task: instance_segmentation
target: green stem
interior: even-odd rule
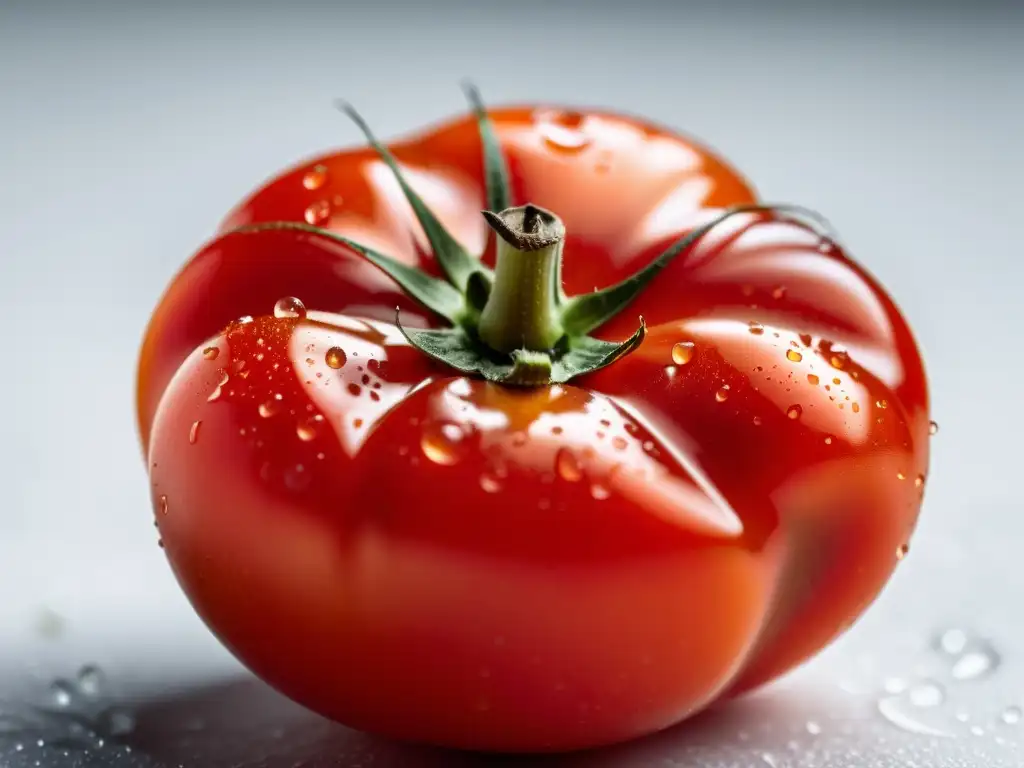
[[[484,217],[499,236],[496,267],[492,289],[480,317],[478,332],[480,339],[493,349],[503,353],[521,350],[547,352],[565,335],[560,319],[560,265],[565,229],[560,219],[548,211],[529,204],[495,213],[484,210]]]

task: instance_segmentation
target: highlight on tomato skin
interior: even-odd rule
[[[615,743],[664,729],[718,701],[765,683],[812,656],[851,625],[880,591],[907,550],[927,483],[930,424],[924,364],[907,323],[882,286],[848,256],[832,231],[797,207],[760,205],[743,176],[701,145],[627,117],[550,108],[482,110],[385,149],[355,115],[371,147],[317,158],[273,179],[238,206],[168,288],[150,323],[140,361],[137,404],[160,537],[177,580],[210,630],[254,673],[298,702],[347,725],[398,739],[476,750],[558,752]]]

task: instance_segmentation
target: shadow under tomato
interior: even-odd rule
[[[142,704],[137,711],[137,725],[129,741],[134,749],[163,764],[197,766],[258,766],[262,768],[342,768],[371,765],[375,768],[479,768],[484,766],[554,768],[641,768],[690,757],[698,760],[709,753],[755,754],[753,743],[744,743],[745,729],[763,729],[773,723],[793,723],[805,712],[820,709],[820,693],[785,686],[726,703],[663,732],[621,745],[570,754],[532,756],[476,754],[402,744],[340,726],[300,707],[252,677],[188,691]]]

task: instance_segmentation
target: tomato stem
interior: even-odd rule
[[[561,288],[560,283],[561,261],[565,230],[563,223],[554,213],[530,204],[506,209],[498,213],[483,210],[484,217],[499,237],[494,283],[479,320],[478,333],[481,340],[498,352],[510,353],[517,350],[544,352],[550,351],[565,334],[560,319]]]

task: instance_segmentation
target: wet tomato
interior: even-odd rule
[[[154,312],[139,365],[138,410],[159,530],[174,572],[202,619],[241,660],[270,684],[318,712],[358,728],[404,739],[475,749],[554,752],[620,741],[668,727],[716,700],[758,686],[812,655],[849,626],[879,592],[906,549],[921,503],[928,459],[929,417],[923,363],[906,323],[884,290],[805,211],[760,205],[746,180],[704,146],[643,122],[607,113],[538,109],[481,110],[397,144],[330,154],[300,165],[263,186],[229,215],[221,232],[187,263]]]

